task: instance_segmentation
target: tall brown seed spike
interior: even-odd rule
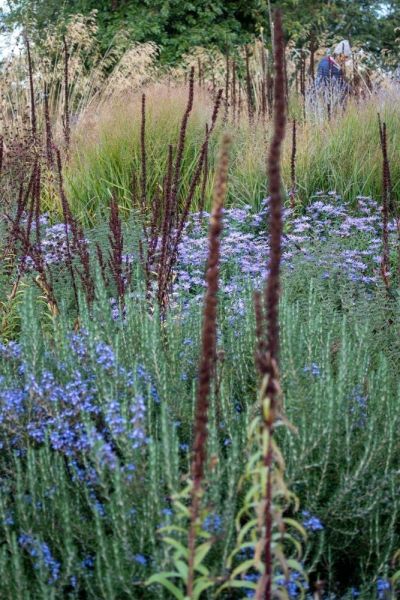
[[[191,496],[190,523],[188,542],[188,570],[187,593],[188,599],[193,597],[195,551],[196,547],[196,529],[200,508],[201,492],[207,455],[206,447],[208,435],[208,417],[210,386],[215,369],[216,355],[217,325],[217,297],[219,281],[220,241],[220,236],[222,229],[222,217],[227,188],[230,136],[224,135],[222,142],[220,157],[215,182],[208,238],[209,243],[206,276],[206,289],[204,301],[201,352],[196,402],[192,464],[191,468],[193,484]]]

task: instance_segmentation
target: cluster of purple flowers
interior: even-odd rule
[[[276,583],[286,588],[288,595],[290,599],[294,599],[304,597],[304,592],[306,592],[309,588],[308,582],[306,580],[301,574],[300,572],[295,571],[291,571],[288,580],[283,575],[277,577]]]
[[[37,570],[45,570],[48,574],[48,584],[53,584],[59,579],[60,573],[61,563],[54,558],[49,547],[46,543],[42,542],[30,534],[23,533],[19,536],[18,541],[19,545],[27,551],[30,556],[34,559],[34,568]]]
[[[116,447],[121,439],[134,450],[141,448],[148,442],[144,425],[146,410],[144,393],[149,390],[154,400],[158,402],[158,395],[150,376],[142,366],[138,365],[135,370],[128,370],[118,364],[112,347],[101,340],[89,342],[90,337],[86,331],[70,335],[69,341],[71,365],[54,364],[52,369],[43,369],[37,374],[32,371],[30,365],[23,359],[20,346],[12,342],[0,347],[0,354],[9,360],[4,361],[6,375],[0,375],[0,447],[8,447],[19,452],[24,452],[28,444],[42,444],[47,440],[53,450],[60,452],[72,460],[84,454],[94,456],[100,466],[116,467]],[[112,383],[104,391],[102,382],[106,374]]]
[[[390,583],[387,579],[381,578],[377,580],[376,588],[377,586],[377,596],[378,600],[385,600],[391,598],[391,585]]]
[[[204,530],[210,533],[214,534],[221,533],[223,526],[223,521],[220,515],[216,513],[210,513],[204,520],[202,526]]]
[[[309,364],[311,365],[305,365],[303,369],[304,373],[312,375],[314,377],[319,377],[321,374],[321,370],[318,364],[314,363]]]
[[[350,414],[352,418],[353,426],[361,429],[365,427],[367,422],[368,401],[368,397],[363,392],[361,386],[357,385],[351,392],[349,398],[349,405]]]
[[[290,209],[284,209],[283,266],[292,271],[299,260],[317,266],[325,279],[332,277],[337,273],[344,275],[350,281],[369,285],[378,280],[381,257],[382,216],[378,204],[369,197],[357,197],[355,206],[344,202],[342,198],[333,191],[326,194],[319,191],[301,216]],[[241,292],[249,281],[255,286],[260,286],[267,273],[266,262],[259,257],[268,255],[268,240],[265,232],[268,219],[268,199],[265,199],[258,213],[254,214],[248,205],[239,208],[225,209],[224,214],[224,229],[221,252],[222,262],[222,291],[229,294]],[[204,266],[206,262],[208,244],[206,230],[208,213],[194,213],[186,225],[180,246],[174,288],[176,300],[182,293],[189,293],[197,298],[201,296],[204,279]],[[395,236],[396,226],[393,221],[389,225],[389,233]]]
[[[303,525],[305,529],[311,532],[313,532],[320,531],[324,529],[324,526],[318,517],[314,516],[311,515],[309,511],[305,510],[303,512],[302,510],[303,521]]]
[[[40,217],[41,232],[40,249],[43,259],[44,264],[49,265],[57,265],[61,266],[65,264],[68,259],[68,246],[72,258],[75,252],[72,233],[70,229],[66,228],[65,223],[58,223],[51,225],[47,224],[49,220],[47,214]],[[30,256],[25,256],[22,258],[25,270],[34,269],[34,262]],[[31,231],[34,232],[36,223],[32,223]],[[84,243],[89,244],[88,239]]]

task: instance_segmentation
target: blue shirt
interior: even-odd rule
[[[337,64],[331,57],[327,56],[322,59],[318,65],[317,74],[317,82],[322,83],[328,83],[329,81],[342,82],[343,80],[343,76],[341,68]]]

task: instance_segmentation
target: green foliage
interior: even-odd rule
[[[189,485],[181,492],[172,496],[172,505],[176,515],[173,525],[161,528],[160,533],[162,537],[162,541],[172,552],[171,563],[175,571],[164,572],[153,574],[147,582],[148,587],[157,583],[162,586],[178,600],[188,600],[185,591],[187,587],[189,570],[189,553],[187,546],[190,522],[190,512],[188,506],[191,495],[191,486]],[[215,582],[210,576],[210,572],[205,563],[214,543],[213,536],[208,531],[204,530],[201,525],[197,525],[196,538],[202,542],[195,547],[194,558],[194,582],[192,600],[199,600],[205,591],[215,586]],[[201,523],[205,521],[209,515],[207,510],[202,510],[200,515]]]
[[[351,104],[344,115],[338,115],[331,123],[315,121],[312,112],[307,123],[298,125],[297,172],[298,191],[297,202],[305,205],[316,191],[334,189],[345,198],[353,199],[358,195],[370,195],[375,198],[381,197],[382,173],[377,113],[381,112],[383,120],[387,123],[389,156],[391,164],[394,198],[399,199],[400,163],[396,158],[396,149],[399,143],[400,120],[395,101],[388,99],[377,100],[373,98],[361,105]],[[86,221],[93,221],[98,214],[104,213],[112,191],[116,194],[122,207],[131,206],[132,173],[140,174],[140,107],[136,101],[119,107],[115,114],[106,114],[99,117],[88,139],[85,125],[76,130],[76,145],[66,172],[69,197],[76,214]],[[265,176],[265,132],[261,126],[251,130],[245,122],[232,129],[231,173],[227,205],[248,204],[257,208],[266,194],[267,184]],[[179,111],[176,98],[170,99],[165,90],[148,94],[149,114],[147,130],[148,166],[148,204],[161,184],[166,171],[168,144],[173,143],[176,147],[181,117],[185,108],[179,97]],[[205,123],[209,120],[210,106],[199,99],[188,126],[183,162],[181,192],[183,198],[189,186],[204,135]],[[221,125],[217,125],[217,130],[210,142],[210,176],[206,191],[206,201],[209,206],[216,158],[216,143]],[[283,183],[287,190],[291,185],[290,165],[291,143],[289,134],[285,143],[283,162]],[[194,196],[193,208],[198,207],[199,189]],[[158,96],[163,97],[163,102],[157,103]]]
[[[82,306],[81,327],[87,329],[91,347],[102,340],[112,347],[120,365],[133,370],[140,364],[150,375],[161,402],[156,402],[149,387],[145,393],[147,433],[151,442],[134,458],[136,469],[128,480],[124,468],[133,458],[126,439],[119,440],[118,467],[111,470],[89,455],[80,468],[95,468],[97,474],[96,497],[106,510],[104,516],[83,482],[73,476],[67,460],[47,445],[30,442],[27,454],[19,456],[3,446],[1,463],[2,483],[0,502],[1,573],[0,590],[1,597],[30,598],[76,597],[79,592],[89,598],[154,598],[163,588],[144,588],[144,582],[155,573],[168,573],[171,561],[182,559],[160,542],[160,528],[175,526],[179,511],[172,513],[171,496],[180,487],[182,474],[188,472],[195,385],[194,378],[198,357],[200,308],[194,305],[186,315],[172,312],[164,325],[148,314],[145,301],[127,298],[125,323],[112,321],[106,292],[99,283],[98,300],[90,313]],[[381,294],[365,295],[339,279],[332,285],[304,264],[285,280],[282,304],[282,381],[286,415],[297,427],[297,434],[279,427],[277,440],[287,463],[288,484],[298,496],[301,508],[320,517],[325,531],[310,533],[303,561],[312,578],[321,577],[338,593],[352,585],[364,585],[366,599],[373,581],[384,573],[399,545],[398,463],[400,450],[397,433],[400,423],[397,375],[400,361],[398,341],[400,323],[398,306]],[[223,527],[212,533],[212,546],[204,556],[212,581],[224,575],[229,556],[233,556],[243,524],[236,530],[235,519],[246,502],[238,487],[249,457],[247,433],[257,413],[253,355],[255,326],[250,291],[244,298],[247,309],[232,328],[230,316],[235,297],[221,297],[219,350],[225,357],[220,369],[218,393],[213,395],[210,415],[209,462],[205,500],[208,514],[218,514]],[[43,307],[37,294],[23,294],[21,336],[25,362],[35,374],[51,369],[61,383],[68,381],[70,370],[57,367],[59,361],[73,364],[67,333],[72,330],[74,319],[64,312],[54,323],[40,317]],[[55,559],[60,563],[60,579],[49,586],[49,571],[34,568],[35,560],[17,541],[25,532],[48,544]],[[117,393],[117,379],[94,363],[101,411]],[[14,362],[2,359],[1,375],[16,386],[21,379]],[[362,421],[353,400],[356,387],[367,399],[366,421]],[[84,568],[81,562],[88,556],[95,556],[94,567]],[[310,363],[318,363],[319,375],[303,371]],[[163,534],[179,542],[179,537],[165,529]],[[71,588],[71,577],[77,577],[77,589]],[[239,545],[248,543],[243,534]]]
[[[222,49],[231,48],[250,40],[252,36],[264,22],[267,14],[265,4],[259,0],[251,0],[245,4],[235,1],[226,2],[221,0],[213,1],[203,0],[192,2],[179,2],[175,0],[151,0],[127,2],[123,0],[106,1],[82,0],[73,3],[43,2],[39,0],[33,2],[12,1],[13,9],[8,17],[8,21],[19,22],[27,21],[32,23],[37,33],[56,20],[74,13],[88,13],[94,9],[97,13],[100,38],[104,49],[108,48],[114,36],[122,29],[127,30],[136,41],[154,41],[161,49],[161,58],[166,62],[174,62],[193,46],[216,46]]]
[[[227,567],[230,577],[220,588],[220,593],[227,589],[242,589],[257,590],[258,588],[251,575],[256,573],[260,579],[266,569],[263,558],[266,540],[263,531],[265,516],[264,505],[267,486],[268,471],[271,470],[271,514],[273,523],[271,544],[272,568],[273,580],[272,587],[273,593],[282,598],[289,598],[285,585],[293,573],[302,576],[306,583],[306,577],[300,562],[302,554],[302,542],[306,537],[306,531],[295,519],[283,516],[292,510],[297,511],[297,498],[287,487],[285,481],[285,467],[284,460],[275,439],[269,440],[270,433],[263,425],[263,419],[260,414],[249,424],[248,431],[249,440],[248,459],[240,485],[243,496],[243,501],[236,517],[237,542],[234,550],[228,558]],[[274,459],[270,467],[266,467],[264,458],[270,442]],[[268,415],[269,407],[269,397],[263,399],[263,412]],[[298,590],[304,599],[305,590],[299,579]]]
[[[267,39],[269,35],[268,3],[261,0],[250,0],[245,3],[235,0],[198,0],[191,2],[180,2],[176,0],[147,0],[143,1],[111,0],[83,0],[61,3],[54,0],[10,0],[11,12],[2,16],[10,24],[20,24],[31,23],[39,40],[41,31],[58,19],[77,13],[87,14],[96,9],[100,38],[104,49],[108,48],[114,36],[123,28],[137,41],[153,41],[160,47],[162,60],[169,63],[177,60],[193,46],[215,46],[223,50],[230,49],[249,41],[263,26]],[[338,0],[327,2],[320,0],[306,0],[302,2],[295,0],[271,0],[271,8],[278,6],[284,10],[287,38],[300,45],[309,45],[322,43],[331,44],[339,39],[348,38],[355,44],[363,46],[379,55],[385,49],[392,54],[392,59],[398,57],[398,51],[396,27],[398,23],[400,7],[398,0],[387,2],[359,0]]]

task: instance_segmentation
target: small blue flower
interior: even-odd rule
[[[148,561],[146,557],[144,555],[137,553],[139,554],[134,555],[134,557],[133,558],[135,562],[143,566],[145,566],[146,565]]]
[[[84,569],[92,570],[94,566],[95,560],[94,556],[90,555],[88,555],[82,560],[81,565]]]
[[[215,534],[220,532],[222,528],[223,523],[222,519],[218,514],[214,513],[214,514],[209,515],[204,519],[203,524],[203,529],[208,532],[210,533],[214,533]]]
[[[389,592],[391,588],[390,582],[386,579],[381,578],[377,580],[377,585],[376,583],[377,590],[377,594],[378,600],[383,600],[387,598],[387,596],[386,592]]]
[[[315,377],[319,377],[321,374],[321,370],[317,363],[312,363],[309,365],[304,366],[303,371],[304,373],[308,373]]]
[[[324,526],[320,520],[320,519],[314,516],[311,516],[309,511],[303,511],[302,514],[304,518],[303,525],[306,529],[313,532],[323,530]]]

